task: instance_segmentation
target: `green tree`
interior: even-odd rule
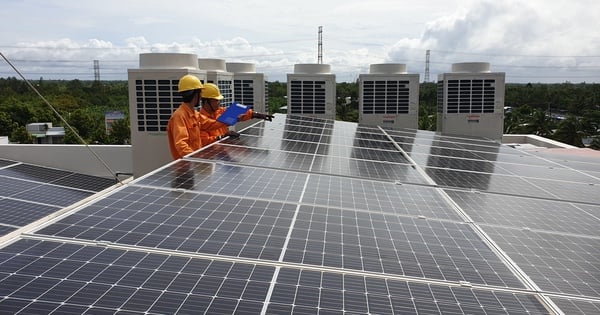
[[[554,126],[552,119],[548,116],[544,110],[540,109],[536,109],[533,113],[530,120],[528,121],[527,126],[528,133],[532,133],[544,137],[548,137],[552,135],[552,130]]]
[[[18,126],[14,124],[12,120],[8,114],[4,112],[0,112],[0,136],[7,136],[11,135],[12,131]]]
[[[581,129],[581,124],[577,118],[573,115],[569,115],[559,123],[556,130],[553,135],[554,139],[561,142],[579,147],[584,147],[582,140],[584,133]]]
[[[110,132],[111,144],[131,144],[131,136],[129,116],[127,116],[123,119],[117,120],[112,123]]]
[[[269,82],[268,87],[269,98],[268,109],[269,113],[276,113],[280,112],[281,107],[286,106],[288,101],[286,100],[287,94],[287,83],[282,83],[278,81],[273,82]]]
[[[10,141],[14,143],[27,144],[33,144],[35,139],[27,130],[25,126],[19,126],[13,130],[9,138]]]
[[[592,138],[592,141],[589,147],[596,150],[600,150],[600,136],[596,136]]]
[[[92,136],[93,136],[95,131],[99,128],[100,122],[96,119],[87,111],[82,109],[78,109],[71,113],[67,120],[72,127],[77,130],[80,136],[88,143],[95,141]]]
[[[63,140],[64,144],[84,144],[86,143],[82,143],[80,139],[77,135],[78,131],[73,127],[74,131],[69,128],[65,128],[65,136]]]

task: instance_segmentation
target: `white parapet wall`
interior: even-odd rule
[[[567,148],[572,149],[577,147],[557,141],[539,136],[535,135],[527,134],[504,134],[502,137],[502,144],[527,144],[538,147],[553,148]]]
[[[37,144],[0,144],[0,159],[4,159],[80,173],[94,176],[98,176],[108,178],[115,178],[116,173],[120,173],[119,179],[123,179],[129,177],[132,172],[132,154],[131,145],[61,145],[53,144],[49,145]]]

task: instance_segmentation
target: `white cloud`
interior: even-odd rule
[[[467,61],[485,61],[491,63],[492,71],[507,72],[507,81],[539,81],[554,82],[575,81],[600,82],[600,41],[597,34],[600,21],[594,14],[600,10],[600,4],[590,0],[579,0],[568,4],[536,0],[524,2],[506,1],[426,0],[412,4],[390,0],[364,1],[319,1],[309,0],[274,6],[266,0],[252,2],[226,1],[202,3],[177,0],[167,3],[163,1],[125,1],[79,2],[71,0],[53,0],[42,2],[12,1],[5,4],[0,15],[0,50],[34,78],[41,76],[88,79],[93,79],[92,60],[100,60],[103,79],[126,79],[127,68],[137,67],[140,52],[175,52],[194,53],[203,58],[221,58],[230,61],[255,62],[258,70],[282,81],[296,63],[314,63],[317,59],[317,28],[323,24],[323,62],[330,64],[339,81],[353,81],[358,75],[368,70],[370,64],[386,62],[406,63],[409,72],[424,75],[426,49],[431,51],[430,77],[449,70],[452,63]],[[73,67],[53,66],[54,61],[69,59]],[[0,63],[0,76],[13,76],[12,71]],[[48,65],[50,70],[44,74],[44,65]]]

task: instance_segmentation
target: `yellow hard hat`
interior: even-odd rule
[[[178,91],[181,92],[199,89],[203,89],[204,87],[202,83],[200,82],[199,78],[193,75],[187,74],[189,75],[185,75],[179,80]]]
[[[213,99],[221,100],[224,98],[221,94],[218,86],[213,83],[207,83],[204,85],[204,89],[202,92],[202,98]]]

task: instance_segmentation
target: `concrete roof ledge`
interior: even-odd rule
[[[568,149],[578,148],[578,147],[570,145],[557,141],[539,136],[535,135],[527,134],[504,134],[502,138],[502,144],[528,144],[534,146],[548,148],[570,148]]]

